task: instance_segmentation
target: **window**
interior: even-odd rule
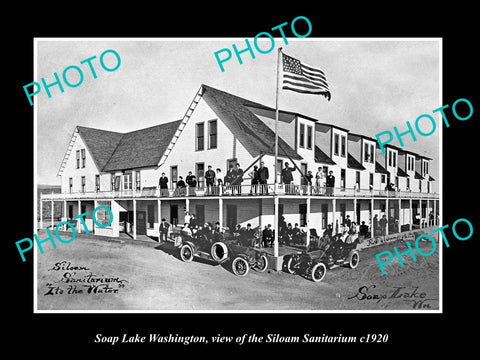
[[[80,167],[80,150],[77,150],[76,153],[76,168],[79,169]]]
[[[356,171],[356,184],[358,187],[359,190],[360,188],[360,171]]]
[[[399,187],[399,177],[397,176],[395,176],[395,186],[397,190]]]
[[[97,192],[100,191],[100,176],[101,175],[97,174],[95,176],[95,189]]]
[[[306,163],[301,163],[300,166],[301,172],[305,175],[307,174],[308,170],[308,164]],[[305,177],[301,176],[301,185],[308,185],[308,183]]]
[[[342,189],[345,189],[346,183],[345,179],[346,177],[346,171],[345,169],[341,169],[341,174],[340,185]]]
[[[346,156],[346,136],[342,136],[341,139],[341,156],[344,157]]]
[[[277,166],[276,170],[277,176],[277,182],[280,183],[281,183],[281,173],[283,166],[283,160],[277,160]]]
[[[154,227],[155,217],[155,208],[153,204],[148,204],[147,207],[147,224],[150,229],[151,229]]]
[[[178,180],[178,167],[176,166],[171,166],[170,178],[171,180],[172,188],[176,188],[176,184]]]
[[[410,178],[405,179],[407,180],[406,183],[407,190],[410,190]]]
[[[386,180],[386,178],[384,174],[382,174],[381,177],[381,183],[384,184]]]
[[[199,188],[203,188],[204,186],[204,179],[205,181],[204,174],[204,163],[196,163],[196,171],[197,187]]]
[[[140,171],[136,171],[135,174],[135,188],[138,190],[142,189],[141,188],[141,178]]]
[[[334,137],[334,155],[339,155],[339,134],[335,134]]]
[[[396,154],[397,153],[393,152],[393,167],[396,167]]]
[[[85,149],[81,149],[82,166],[82,168],[85,168],[86,156],[86,154]]]
[[[305,227],[307,224],[307,205],[305,204],[299,204],[299,215],[300,217],[299,222],[299,226],[301,227]]]
[[[123,176],[123,190],[132,190],[132,173],[125,173]]]
[[[71,176],[69,179],[69,193],[72,193],[73,185],[73,179]]]
[[[374,175],[375,174],[371,173],[369,175],[369,184],[372,189],[373,189],[374,183]]]
[[[369,160],[369,145],[365,143],[364,146],[364,162],[368,162]]]
[[[390,150],[388,153],[388,165],[391,166],[392,166],[392,153]]]
[[[217,148],[217,121],[215,120],[211,120],[213,121],[209,121],[209,149],[212,149]]]
[[[86,187],[85,180],[85,176],[82,176],[81,179],[81,192],[85,192],[85,185]]]
[[[307,149],[312,149],[312,126],[307,126]]]
[[[195,207],[195,212],[196,218],[199,224],[204,224],[205,222],[205,205],[203,204],[196,204]]]
[[[112,173],[111,176],[111,191],[114,191],[115,189],[115,174]]]
[[[98,201],[95,215],[96,221],[99,225],[106,226],[111,224],[113,220],[110,216],[111,212],[111,201]],[[104,206],[108,208],[109,210],[105,209],[104,207],[100,207],[100,206]]]
[[[304,148],[305,146],[305,124],[301,123],[300,125],[299,136],[300,136],[299,141],[299,147]]]
[[[197,123],[196,126],[196,151],[200,151],[204,150],[204,123]]]
[[[373,165],[374,161],[374,155],[375,149],[373,144],[371,144],[370,147],[370,163],[372,163]]]

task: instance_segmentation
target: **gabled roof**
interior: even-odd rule
[[[261,120],[251,111],[247,107],[268,108],[262,105],[211,87],[203,84],[203,99],[224,123],[246,149],[253,158],[261,153],[274,155],[275,133]],[[278,154],[281,156],[288,156],[299,161],[303,158],[293,149],[279,136],[278,139]]]
[[[361,170],[365,170],[365,167],[358,161],[349,153],[348,152],[347,161],[347,167],[352,169]]]
[[[377,160],[375,163],[375,172],[378,173],[385,174],[389,174],[389,173]]]
[[[109,131],[92,128],[81,126],[77,126],[77,130],[80,135],[100,172],[107,163],[117,147],[124,134],[116,132]]]
[[[138,168],[147,167],[152,167],[157,165],[176,131],[181,121],[175,121],[166,123],[135,131],[123,134],[123,135],[117,147],[108,161],[102,171],[109,171]]]
[[[336,165],[336,163],[324,152],[317,146],[315,146],[315,152],[314,156],[315,158],[315,162],[318,163],[333,165]]]

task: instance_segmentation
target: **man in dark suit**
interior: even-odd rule
[[[168,196],[168,178],[166,177],[164,172],[163,172],[159,180],[159,182],[160,192],[161,196]]]
[[[333,174],[333,171],[329,171],[329,175],[326,178],[326,194],[330,196],[334,195],[333,194],[333,189],[335,185],[335,178]]]
[[[262,193],[266,193],[267,191],[267,182],[269,177],[269,173],[268,168],[264,166],[264,162],[260,162],[260,166],[258,170],[258,182],[260,185],[260,192]]]
[[[240,165],[238,162],[235,166],[234,174],[236,174],[233,177],[232,185],[234,185],[232,193],[236,192],[234,191],[236,190],[240,196],[241,192],[241,188],[243,180],[243,171],[240,167]]]
[[[212,188],[215,184],[215,173],[212,169],[212,165],[208,165],[208,169],[205,173],[205,177],[207,189],[207,194],[211,194],[212,192]]]
[[[192,186],[191,183],[194,177],[195,176],[193,176],[191,171],[189,171],[187,176],[186,177],[185,181],[188,186]]]
[[[167,241],[168,232],[170,225],[168,222],[166,222],[165,218],[162,218],[162,220],[159,226],[160,240],[160,242]]]
[[[285,189],[286,193],[290,193],[293,192],[293,187],[291,184],[293,180],[292,170],[293,171],[295,171],[295,167],[290,168],[288,162],[285,163],[285,167],[281,172],[281,182],[285,185]]]

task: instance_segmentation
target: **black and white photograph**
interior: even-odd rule
[[[474,347],[476,331],[467,330],[475,315],[478,234],[476,157],[478,102],[473,10],[461,3],[424,10],[408,4],[379,8],[367,4],[341,5],[278,3],[261,11],[259,4],[181,4],[180,9],[152,4],[99,4],[69,9],[52,4],[30,5],[11,15],[4,48],[6,109],[3,149],[5,190],[3,255],[6,259],[3,288],[7,350],[36,349],[36,356],[86,356],[94,358],[123,354],[185,357],[284,356],[289,348],[298,356],[344,356],[369,357],[394,353],[417,358],[431,357],[452,347],[465,352]]]
[[[37,74],[63,73],[57,85],[45,74],[46,92],[36,95],[37,143],[38,238],[57,237],[55,250],[47,239],[37,251],[37,310],[160,311],[381,311],[386,310],[441,311],[439,233],[431,233],[441,222],[440,141],[432,111],[441,106],[441,39],[284,39],[266,37],[250,42],[240,39],[37,39]],[[422,254],[409,253],[408,242]],[[232,44],[247,51],[230,50]],[[395,255],[394,246],[404,255]]]

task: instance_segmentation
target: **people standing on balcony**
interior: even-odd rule
[[[179,176],[179,179],[176,184],[177,190],[177,194],[180,196],[184,196],[186,191],[186,185],[184,181],[182,176]]]
[[[192,186],[192,182],[195,177],[190,170],[187,175],[185,180],[187,185],[190,187],[195,187],[196,185],[195,183],[195,186]]]
[[[253,169],[248,175],[251,179],[251,184],[250,195],[255,194],[256,196],[258,189],[259,177],[258,170],[258,166],[256,165],[254,165]]]
[[[312,184],[313,175],[311,171],[309,170],[308,169],[307,174],[306,173],[305,177],[307,181],[308,188],[303,191],[304,194],[310,194],[309,189],[311,188]]]
[[[335,184],[335,176],[333,175],[333,171],[329,171],[329,174],[327,175],[325,183],[326,187],[326,195],[333,196],[333,191]]]
[[[215,186],[215,173],[212,169],[212,165],[208,165],[208,169],[205,173],[206,184],[207,188],[207,194],[213,194],[213,186]]]
[[[234,192],[236,191],[240,196],[241,192],[241,188],[243,180],[243,171],[240,167],[240,163],[236,163],[235,168],[233,173],[234,175],[232,182],[232,194],[236,193]]]
[[[264,162],[260,162],[260,166],[258,170],[258,180],[260,188],[260,193],[264,194],[265,193],[269,194],[268,193],[267,182],[269,177],[269,173],[268,168],[264,166]]]
[[[233,180],[236,176],[233,164],[230,164],[226,174],[224,178],[225,190],[226,193],[231,195],[232,193],[232,187],[231,187]]]
[[[224,192],[219,189],[222,189],[223,191],[223,181],[221,173],[221,169],[219,168],[217,168],[216,171],[216,178],[217,180],[218,192],[220,194]]]
[[[159,179],[160,195],[163,196],[168,196],[168,178],[166,177],[164,172],[162,172],[161,176]]]
[[[281,181],[285,186],[285,193],[289,193],[293,192],[292,186],[291,184],[293,180],[293,177],[292,172],[296,170],[295,167],[290,168],[288,162],[286,162],[284,167],[281,172]]]
[[[317,189],[317,193],[319,194],[323,194],[323,191],[325,187],[325,178],[324,173],[322,169],[322,167],[318,167],[318,170],[315,177],[316,179],[315,185]]]

